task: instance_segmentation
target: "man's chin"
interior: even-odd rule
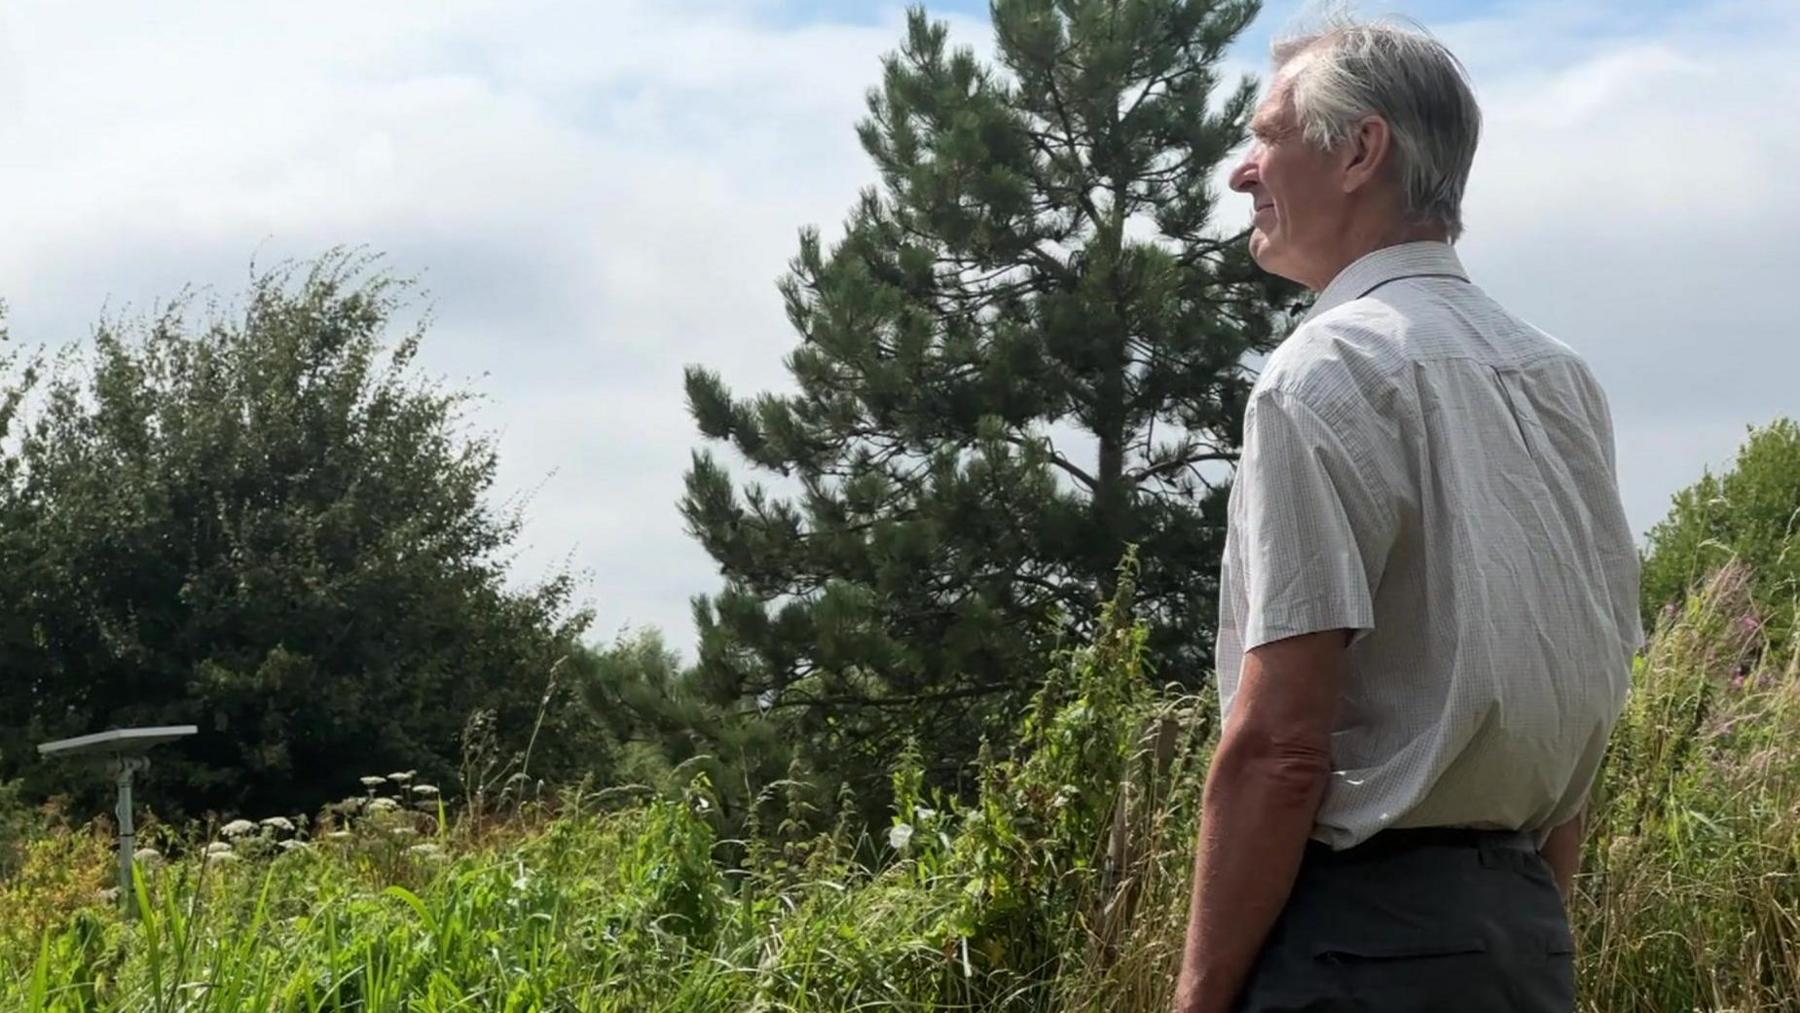
[[[1265,273],[1289,280],[1304,285],[1308,284],[1295,277],[1296,272],[1288,266],[1281,252],[1282,248],[1277,245],[1267,236],[1259,231],[1253,231],[1248,244],[1250,254],[1255,264]]]
[[[1253,230],[1249,238],[1248,245],[1250,254],[1254,262],[1265,271],[1275,273],[1271,262],[1272,256],[1271,239],[1260,230]]]

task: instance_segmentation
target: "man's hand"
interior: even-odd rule
[[[1182,967],[1175,997],[1175,1013],[1226,1013],[1232,1008],[1279,913],[1287,902],[1331,772],[1330,741],[1348,662],[1348,631],[1335,630],[1276,641],[1247,652],[1237,697],[1207,778],[1195,866],[1195,883]]]
[[[1554,875],[1565,905],[1571,902],[1574,878],[1579,867],[1585,827],[1585,808],[1569,821],[1553,829],[1545,840],[1540,850],[1542,856],[1550,866]]]

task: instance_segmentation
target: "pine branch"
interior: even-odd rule
[[[1064,131],[1065,142],[1070,150],[1070,157],[1077,167],[1084,166],[1085,162],[1081,157],[1075,129],[1056,81],[1056,75],[1053,68],[1045,73],[1047,91]],[[1090,222],[1095,229],[1101,229],[1103,225],[1102,216],[1087,192],[1075,189],[1074,194],[1078,203],[1086,213]],[[1094,139],[1090,136],[1086,141],[1091,148]]]
[[[828,697],[797,696],[789,700],[786,693],[759,710],[766,711],[806,707],[906,708],[926,704],[960,700],[1017,689],[1012,683],[990,683],[933,693],[925,693],[892,697],[874,697],[855,695]],[[738,712],[740,716],[752,715],[756,711],[745,710]]]
[[[1050,463],[1077,480],[1091,492],[1099,487],[1098,480],[1089,473],[1064,457],[1047,441],[1037,442],[1009,433],[1002,438],[1008,444],[1027,450],[1042,450],[1046,452]]]
[[[1154,478],[1159,478],[1170,473],[1187,468],[1196,468],[1201,464],[1211,462],[1236,462],[1239,455],[1224,453],[1210,453],[1195,455],[1187,455],[1160,462],[1152,466],[1130,472],[1126,475],[1131,484],[1138,485]]]

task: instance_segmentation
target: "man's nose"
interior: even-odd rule
[[[1231,190],[1241,193],[1248,193],[1250,185],[1254,182],[1254,162],[1256,152],[1253,148],[1233,170],[1228,178],[1228,185]]]

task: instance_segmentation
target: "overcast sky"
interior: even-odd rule
[[[793,343],[775,287],[804,224],[835,230],[872,171],[853,138],[865,91],[899,38],[903,5],[885,0],[647,0],[296,4],[14,0],[0,7],[0,287],[15,342],[60,344],[84,336],[101,313],[147,309],[192,282],[227,296],[242,288],[251,263],[312,256],[335,244],[364,244],[425,285],[435,317],[425,367],[488,396],[476,422],[500,441],[502,495],[526,499],[527,528],[515,575],[526,581],[567,562],[583,575],[602,639],[627,625],[658,625],[684,650],[691,638],[688,596],[718,587],[717,569],[684,532],[675,505],[695,433],[680,392],[683,365],[708,364],[741,394],[785,385],[780,361]],[[1800,86],[1800,4],[1789,0],[1557,0],[1545,3],[1422,0],[1363,8],[1412,15],[1446,39],[1470,67],[1488,122],[1468,194],[1462,254],[1479,285],[1586,354],[1613,399],[1626,510],[1640,534],[1664,513],[1672,492],[1729,459],[1748,426],[1800,411],[1800,352],[1789,308],[1800,225],[1800,138],[1792,108]],[[1262,72],[1268,40],[1299,4],[1274,0],[1232,56],[1241,71]],[[965,44],[987,48],[985,3],[930,4]],[[1230,223],[1247,217],[1232,194]]]

